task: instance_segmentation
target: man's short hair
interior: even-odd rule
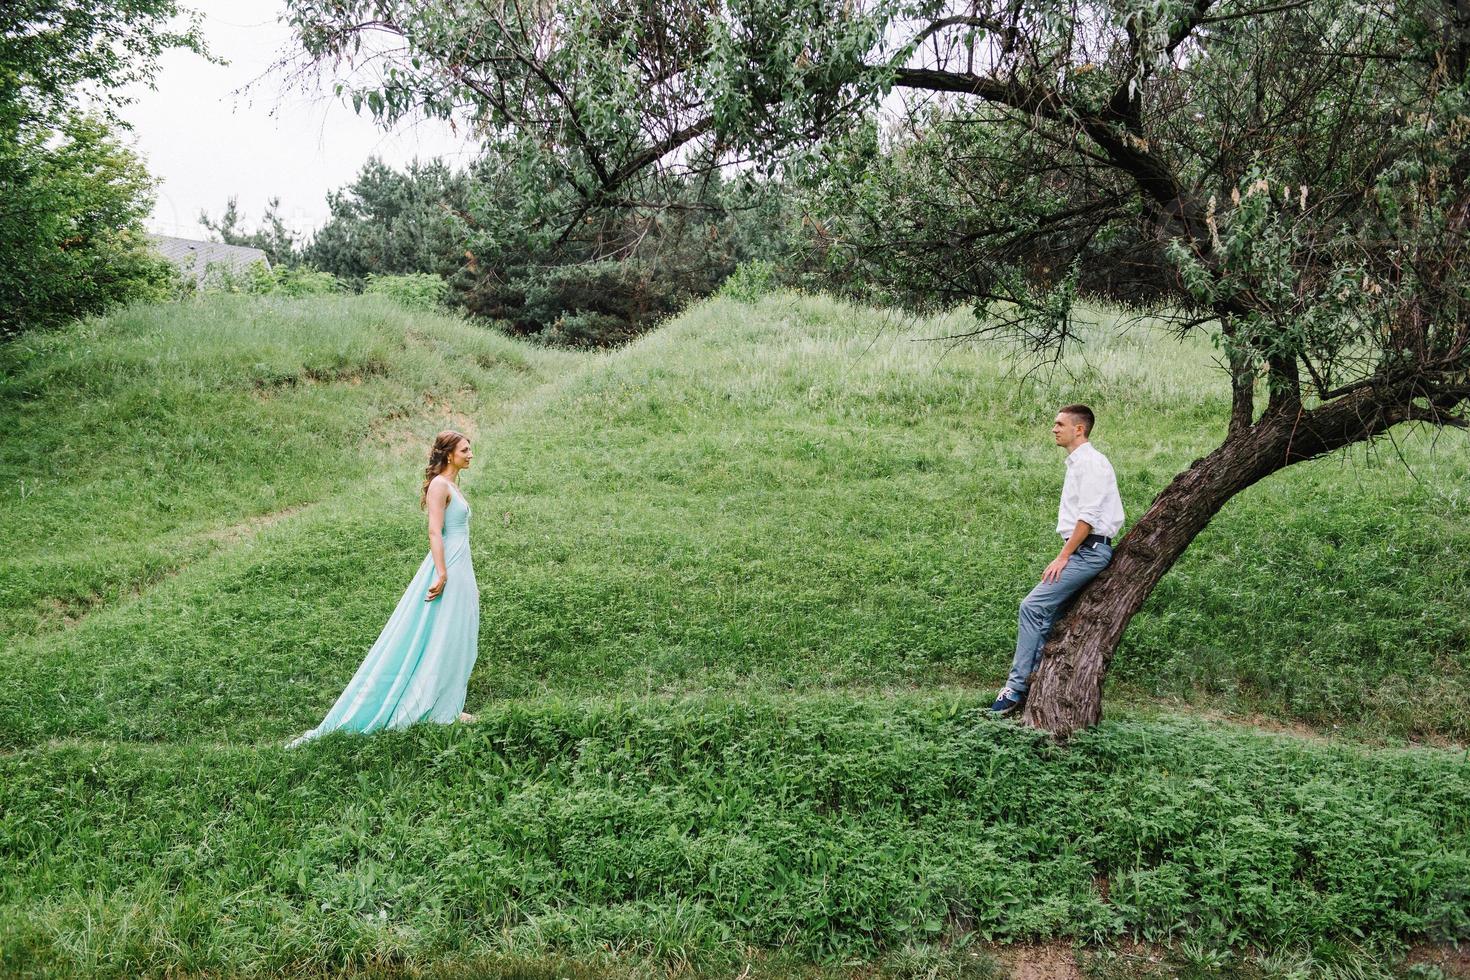
[[[1061,408],[1058,412],[1071,416],[1084,427],[1084,435],[1090,435],[1095,423],[1095,414],[1088,406],[1081,404],[1071,404]]]

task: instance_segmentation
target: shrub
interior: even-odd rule
[[[578,346],[604,346],[624,342],[654,322],[678,310],[681,301],[671,280],[656,274],[651,264],[638,260],[604,260],[532,270],[519,284],[523,297],[519,314],[513,323],[520,332],[541,334],[544,340]]]
[[[307,266],[279,267],[274,270],[274,283],[266,292],[292,296],[322,295],[336,293],[342,291],[342,285],[338,279],[330,273]]]
[[[332,274],[307,266],[279,267],[272,269],[263,262],[257,260],[241,271],[221,263],[210,263],[198,291],[240,293],[260,295],[282,295],[295,297],[336,293],[342,290],[342,283]]]
[[[401,275],[368,275],[364,291],[369,294],[384,295],[409,308],[431,311],[443,310],[448,294],[448,284],[439,276],[426,273],[412,273]]]
[[[55,127],[37,125],[21,130],[0,126],[0,182],[5,199],[0,211],[0,339],[31,328],[55,326],[133,300],[167,298],[174,290],[175,273],[169,263],[154,252],[141,225],[152,204],[152,181],[137,156],[114,138],[110,125],[100,118],[78,114],[67,117]]]
[[[738,265],[718,291],[721,296],[745,302],[752,302],[767,294],[779,285],[776,264],[767,260],[749,260]]]
[[[549,344],[573,347],[590,347],[611,345],[631,339],[638,331],[638,325],[614,315],[585,311],[581,311],[561,316],[538,335],[538,339]]]
[[[594,226],[581,221],[571,229],[560,223],[577,208],[575,190],[539,167],[539,149],[514,141],[489,146],[481,159],[460,171],[437,159],[398,171],[376,159],[369,160],[352,183],[327,196],[333,216],[308,245],[294,252],[273,200],[258,231],[243,232],[233,199],[220,219],[205,219],[224,241],[266,248],[273,256],[290,254],[338,276],[349,289],[391,294],[412,308],[433,309],[449,306],[545,342],[581,347],[616,345],[657,324],[695,298],[711,295],[742,261],[758,260],[735,287],[752,296],[775,286],[777,261],[791,252],[784,192],[776,182],[683,178],[654,183],[627,197],[653,203],[615,208]],[[392,280],[417,274],[442,277],[444,292],[429,279]]]

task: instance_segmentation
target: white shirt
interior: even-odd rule
[[[1067,470],[1059,505],[1057,533],[1064,538],[1070,538],[1079,520],[1090,524],[1093,533],[1115,538],[1123,527],[1125,516],[1113,469],[1108,459],[1089,443],[1082,443],[1066,457]]]

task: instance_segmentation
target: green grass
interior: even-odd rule
[[[479,725],[355,739],[337,736],[308,754],[251,746],[54,743],[6,756],[4,852],[16,861],[6,883],[5,963],[57,960],[103,975],[182,969],[223,971],[424,962],[449,954],[610,951],[668,959],[740,957],[748,944],[807,958],[871,956],[915,938],[937,941],[961,932],[992,941],[1063,935],[1102,941],[1126,932],[1161,941],[1187,934],[1216,943],[1288,948],[1334,936],[1464,935],[1470,886],[1470,777],[1461,755],[1326,747],[1182,722],[1114,722],[1060,751],[1019,729],[985,719],[982,702],[921,695],[879,698],[831,694],[781,697],[529,702],[485,709]]]
[[[0,672],[0,921],[3,972],[109,974],[463,970],[540,977],[556,963],[585,976],[691,961],[714,973],[760,949],[778,977],[798,963],[872,960],[892,976],[991,975],[992,967],[943,952],[957,939],[1145,939],[1261,950],[1325,961],[1344,942],[1392,952],[1411,939],[1465,935],[1470,878],[1470,781],[1464,752],[1373,746],[1470,741],[1470,500],[1465,436],[1406,433],[1392,446],[1294,467],[1229,503],[1133,622],[1113,669],[1107,723],[1065,751],[978,717],[1010,661],[1016,604],[1049,558],[1061,460],[1047,433],[1056,404],[1088,400],[1133,517],[1174,473],[1217,443],[1228,405],[1207,345],[1176,345],[1145,320],[1116,335],[1108,312],[1058,371],[1025,378],[994,348],[920,343],[955,323],[901,324],[830,300],[777,295],[751,305],[713,300],[614,354],[557,353],[374,299],[227,299],[136,309],[0,348],[0,554]],[[426,550],[417,498],[424,444],[447,419],[475,437],[476,465],[464,478],[483,602],[480,653],[468,700],[480,726],[345,739],[289,754],[279,744],[317,721],[361,658]],[[1268,736],[1177,717],[1182,710],[1317,730],[1326,740]]]
[[[55,628],[97,606],[107,606],[282,515],[353,488],[371,472],[406,460],[401,448],[432,437],[430,398],[464,416],[487,417],[557,373],[567,358],[438,317],[412,314],[385,300],[321,299],[306,305],[276,298],[218,297],[187,304],[135,308],[108,319],[86,321],[62,332],[33,334],[0,350],[0,496],[8,517],[0,529],[0,553],[7,555],[7,574],[0,590],[0,634],[20,635]]]

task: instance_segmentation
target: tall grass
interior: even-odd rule
[[[827,300],[778,296],[753,307],[714,301],[619,353],[559,357],[456,322],[350,299],[291,304],[234,301],[201,308],[219,336],[260,330],[276,377],[301,378],[335,358],[347,381],[285,384],[262,400],[253,382],[223,380],[262,361],[242,339],[166,369],[101,372],[136,404],[157,388],[176,402],[172,423],[133,433],[123,408],[113,407],[121,444],[72,419],[101,412],[79,387],[41,396],[89,463],[52,457],[48,492],[24,497],[7,526],[6,610],[13,620],[44,620],[51,605],[150,580],[145,556],[190,573],[103,608],[58,636],[20,637],[4,660],[28,668],[0,702],[21,706],[67,697],[68,711],[0,711],[0,741],[65,736],[232,738],[287,734],[310,722],[373,636],[423,551],[422,518],[415,505],[422,438],[444,420],[424,410],[453,404],[461,425],[477,424],[478,465],[466,476],[486,608],[472,701],[533,695],[930,684],[990,685],[1002,678],[1014,640],[1015,606],[1055,547],[1051,526],[1062,462],[1045,429],[1055,404],[1084,397],[1102,413],[1096,442],[1114,458],[1128,511],[1136,516],[1175,472],[1216,444],[1225,407],[1208,346],[1180,347],[1144,321],[1121,333],[1098,331],[1053,373],[1018,380],[1014,363],[991,348],[923,343],[958,324],[903,325]],[[1386,446],[1291,468],[1233,500],[1166,579],[1130,629],[1114,668],[1114,692],[1381,736],[1464,740],[1470,732],[1467,516],[1465,438],[1416,432]],[[154,332],[95,344],[105,320],[26,358],[4,410],[25,421],[5,448],[12,498],[47,444],[34,401],[16,398],[93,346],[142,364],[175,350],[167,307],[132,314]],[[177,469],[210,475],[181,481],[151,464],[150,453],[178,454],[202,431],[212,448]],[[210,393],[221,407],[191,412],[181,389]],[[285,505],[291,520],[255,529],[249,517]],[[310,320],[317,304],[326,312],[322,330],[282,327]],[[376,359],[389,367],[356,385],[359,367]],[[272,681],[239,685],[242,668]],[[246,519],[247,539],[226,533]]]
[[[34,333],[0,349],[0,505],[8,512],[0,536],[8,573],[0,593],[0,632],[22,634],[53,627],[161,577],[278,516],[350,488],[389,460],[405,461],[404,446],[433,436],[424,429],[449,406],[461,417],[485,415],[547,378],[566,359],[439,316],[413,314],[386,300],[318,298],[305,304],[275,297],[213,296],[192,303],[135,307],[109,318],[83,321],[56,333]]]
[[[1089,401],[1134,518],[1177,471],[1218,442],[1228,405],[1208,344],[1177,345],[1153,323],[1102,311],[1059,365],[1029,374],[994,348],[925,341],[964,329],[959,319],[906,323],[830,300],[781,294],[748,304],[716,299],[610,355],[553,352],[376,298],[213,298],[186,306],[139,308],[0,350],[1,553],[0,970],[93,974],[403,971],[476,963],[539,971],[559,955],[643,958],[729,964],[756,947],[796,961],[878,958],[905,976],[964,935],[1000,939],[1137,937],[1288,951],[1359,941],[1390,952],[1411,938],[1463,936],[1470,883],[1470,791],[1463,752],[1353,746],[1470,738],[1467,457],[1465,436],[1406,432],[1397,443],[1292,468],[1233,500],[1163,583],[1130,629],[1113,669],[1107,723],[1064,751],[981,716],[1011,657],[1016,604],[1057,548],[1052,526],[1063,463],[1047,432],[1057,404]],[[446,422],[471,432],[478,460],[464,478],[483,603],[479,661],[469,692],[480,726],[340,740],[289,754],[279,744],[318,720],[369,646],[427,547],[417,497],[425,439]],[[1174,717],[1186,705],[1253,723],[1307,725],[1331,741],[1261,736]]]

